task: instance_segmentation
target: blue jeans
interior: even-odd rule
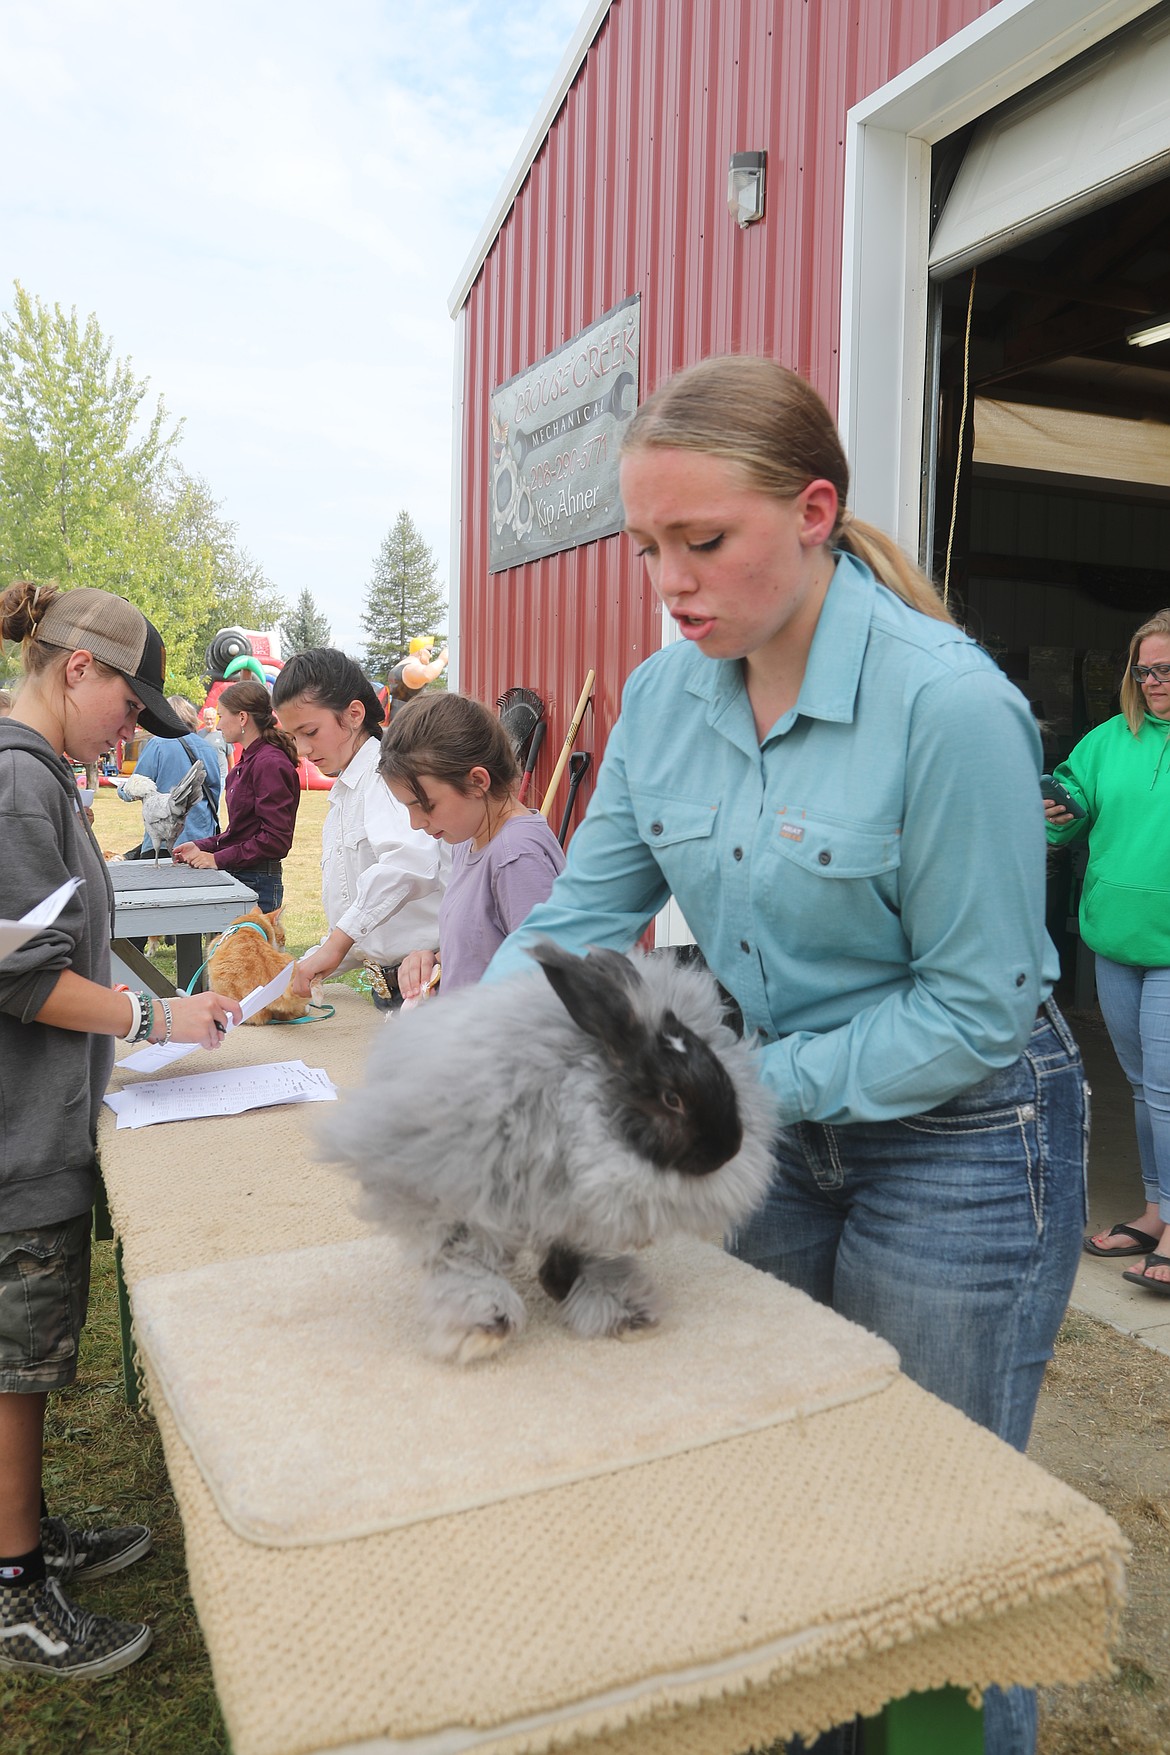
[[[231,875],[257,893],[257,905],[262,913],[272,913],[283,904],[283,884],[281,871],[279,866],[274,874],[257,870],[233,870]]]
[[[1133,1090],[1136,1133],[1146,1202],[1158,1204],[1162,1224],[1170,1223],[1170,968],[1144,968],[1121,964],[1096,955],[1096,977],[1099,1002],[1118,1061]]]
[[[733,1252],[887,1339],[898,1349],[905,1374],[1021,1450],[1025,1449],[1044,1371],[1074,1281],[1085,1216],[1087,1095],[1077,1047],[1055,1005],[1043,1009],[1019,1060],[930,1112],[895,1121],[834,1126],[801,1122],[779,1135],[775,1178],[766,1204],[729,1241]],[[988,1690],[985,1707],[986,1755],[1033,1755],[1036,1723],[1034,1693]]]

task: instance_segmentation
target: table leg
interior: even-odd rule
[[[207,986],[206,973],[199,974],[203,960],[203,937],[199,934],[178,934],[176,938],[176,963],[178,988],[184,993],[197,974],[198,978],[191,991],[204,991]]]
[[[131,1328],[131,1314],[122,1265],[121,1242],[115,1239],[104,1188],[99,1180],[93,1215],[93,1235],[96,1241],[115,1241],[115,1270],[125,1399],[130,1409],[137,1409],[139,1402],[138,1384]]]
[[[971,1706],[966,1691],[955,1686],[942,1689],[909,1695],[890,1702],[879,1717],[865,1720],[865,1755],[941,1755],[983,1755],[983,1710]]]
[[[169,998],[177,997],[178,989],[145,956],[137,947],[127,939],[117,938],[111,941],[111,949],[135,981],[157,996]],[[180,938],[176,944],[183,943]],[[197,937],[196,943],[202,943]]]

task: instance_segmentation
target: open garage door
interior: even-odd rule
[[[1110,202],[1170,173],[1170,4],[1164,4],[1059,72],[984,117],[975,128],[932,235],[929,261],[932,278],[944,278]]]

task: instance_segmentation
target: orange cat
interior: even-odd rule
[[[286,965],[295,959],[284,950],[285,937],[280,921],[282,908],[266,915],[256,907],[237,918],[226,932],[214,941],[207,972],[210,989],[230,998],[241,999],[268,982]],[[306,1016],[306,1002],[287,992],[246,1021],[251,1025]]]

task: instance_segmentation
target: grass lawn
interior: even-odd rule
[[[229,1748],[187,1584],[182,1528],[168,1482],[158,1430],[149,1412],[128,1410],[123,1394],[112,1244],[95,1244],[93,1286],[77,1384],[49,1399],[45,1493],[51,1510],[78,1523],[145,1522],[154,1530],[154,1553],[124,1572],[77,1589],[77,1599],[85,1608],[152,1625],[155,1643],[145,1657],[118,1675],[84,1684],[0,1675],[0,1734],[4,1755],[122,1755],[211,1755]],[[320,843],[328,793],[303,794],[294,846],[284,868],[287,948],[299,954],[319,939],[325,927],[320,901]],[[140,808],[120,801],[112,789],[102,788],[95,803],[95,830],[103,850],[125,852],[141,835]]]

